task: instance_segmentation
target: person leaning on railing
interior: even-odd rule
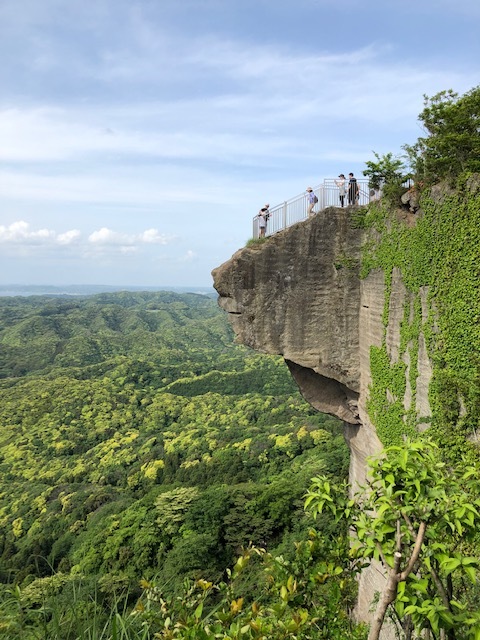
[[[269,210],[269,204],[265,204],[260,210],[257,216],[258,220],[259,232],[259,237],[265,237],[266,231],[266,227],[269,216],[270,215]]]

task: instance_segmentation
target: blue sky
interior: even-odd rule
[[[1,0],[0,7],[0,284],[78,284],[210,286],[212,269],[227,259],[251,237],[251,219],[265,202],[275,205],[341,172],[353,171],[359,178],[372,152],[400,154],[403,143],[413,143],[422,133],[417,117],[423,107],[423,97],[450,88],[461,94],[480,84],[480,3],[476,0],[357,1],[297,0]]]

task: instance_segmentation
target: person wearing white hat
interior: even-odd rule
[[[258,220],[259,232],[259,237],[265,237],[267,221],[269,217],[269,204],[265,204],[260,210],[257,216]]]
[[[313,215],[317,212],[313,211],[314,206],[318,200],[315,195],[312,188],[309,186],[306,190],[307,194],[308,208],[307,213],[308,217],[314,216]]]

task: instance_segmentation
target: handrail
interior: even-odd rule
[[[308,217],[308,202],[306,193],[302,193],[288,200],[269,209],[269,213],[266,230],[266,235],[270,236],[292,225],[304,220]],[[334,178],[326,178],[323,182],[312,190],[318,198],[318,202],[314,207],[314,211],[317,213],[328,207],[340,207],[339,190]],[[359,199],[357,204],[362,205],[368,204],[372,199],[375,199],[376,194],[370,194],[367,179],[357,179],[357,184],[359,188]],[[258,239],[259,235],[258,219],[256,215],[253,219],[253,237]],[[345,185],[346,189],[345,202],[345,206],[347,206],[348,200],[348,179]]]

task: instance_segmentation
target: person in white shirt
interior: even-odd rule
[[[259,229],[259,237],[265,237],[266,231],[266,226],[269,215],[269,204],[265,204],[260,210],[257,216]]]
[[[339,198],[341,205],[342,209],[344,206],[344,204],[346,192],[346,179],[344,174],[343,173],[338,176],[339,180],[334,181],[336,185],[339,189]]]
[[[310,217],[312,216],[317,212],[313,211],[314,206],[318,200],[315,195],[312,188],[310,187],[309,187],[305,190],[308,194],[307,198],[308,204],[307,214],[309,218]]]

